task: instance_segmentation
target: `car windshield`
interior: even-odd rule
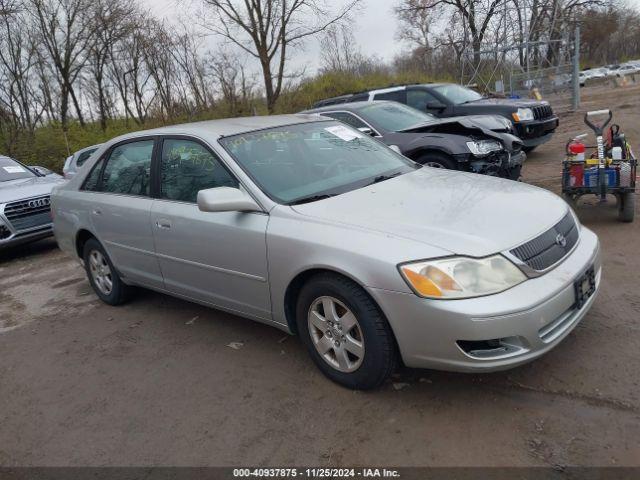
[[[33,172],[14,160],[8,157],[0,156],[0,182],[29,178],[37,176]]]
[[[388,178],[415,170],[420,167],[369,136],[338,122],[324,121],[283,126],[223,138],[219,141],[243,169],[269,197],[280,203],[291,204],[317,200],[357,189]]]
[[[360,113],[364,119],[386,130],[395,132],[407,129],[416,125],[433,122],[438,119],[431,115],[405,105],[393,102],[382,102],[384,103],[370,102],[372,103],[358,109],[358,113]]]
[[[434,87],[432,89],[444,97],[453,104],[457,105],[483,99],[482,95],[468,88],[455,84],[447,84]]]

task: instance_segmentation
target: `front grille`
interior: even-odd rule
[[[5,206],[4,215],[16,231],[26,230],[51,223],[52,219],[51,220],[50,200],[49,196],[42,196],[10,203]]]
[[[540,106],[537,106],[533,107],[534,119],[539,120],[549,118],[553,116],[553,111],[551,106],[549,105],[544,105]]]
[[[569,253],[576,244],[578,240],[579,234],[578,228],[570,211],[556,225],[539,236],[530,241],[511,250],[510,253],[534,270],[541,271],[546,269],[557,263]]]

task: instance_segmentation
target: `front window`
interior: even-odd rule
[[[4,182],[9,181],[30,178],[37,176],[30,170],[11,158],[0,156],[0,182]]]
[[[279,203],[293,204],[339,194],[360,188],[389,177],[406,173],[418,168],[418,166],[365,134],[338,122],[328,121],[298,124],[279,127],[224,138],[219,141],[243,169],[247,172],[266,194]]]
[[[394,103],[371,103],[359,109],[359,113],[366,119],[375,125],[379,126],[385,130],[395,132],[404,130],[419,125],[436,121],[438,119],[433,116],[402,104]]]
[[[165,199],[193,203],[197,202],[197,195],[200,190],[218,187],[230,187],[235,188],[239,186],[238,182],[226,169],[212,152],[197,142],[185,139],[165,139],[163,142],[161,164],[161,197]]]
[[[480,94],[468,88],[454,84],[449,84],[432,87],[435,91],[444,97],[453,104],[458,105],[479,100],[483,98]]]

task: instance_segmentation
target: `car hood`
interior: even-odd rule
[[[536,106],[547,105],[549,102],[530,99],[522,99],[500,98],[484,98],[479,100],[474,101],[460,105],[463,107],[473,107],[477,106],[479,108],[489,106],[511,106],[515,108],[530,108]]]
[[[482,257],[513,248],[540,234],[555,225],[568,211],[566,203],[557,196],[545,190],[518,182],[464,172],[457,172],[425,167],[417,171],[324,200],[292,207],[297,213],[310,217],[405,238],[440,248],[454,254]]]
[[[0,203],[5,203],[38,196],[50,194],[53,187],[64,183],[64,179],[57,175],[42,177],[36,177],[0,182]]]
[[[459,124],[466,128],[486,130],[502,132],[510,132],[512,123],[503,117],[495,115],[470,115],[468,116],[447,117],[435,121],[426,123],[421,125],[417,125],[401,131],[402,132],[414,132],[436,126]]]

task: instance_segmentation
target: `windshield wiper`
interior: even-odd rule
[[[302,204],[309,203],[325,199],[335,196],[334,194],[320,194],[318,195],[312,195],[299,198],[287,204],[290,205],[298,205]]]
[[[380,175],[374,178],[372,182],[369,184],[371,185],[385,181],[401,175],[401,172],[395,172],[395,173],[384,175]]]

